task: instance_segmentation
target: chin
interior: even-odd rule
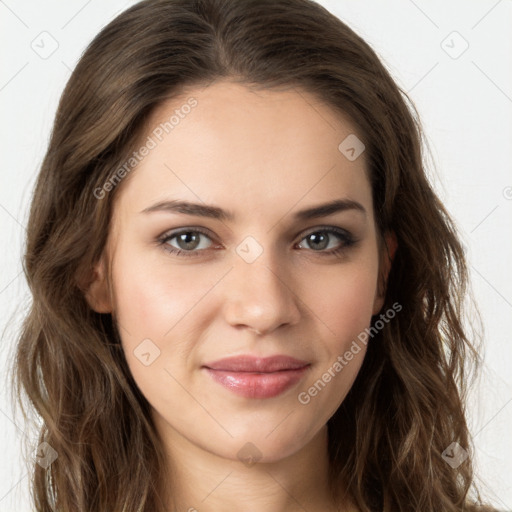
[[[311,441],[312,436],[305,438],[301,436],[304,434],[303,429],[282,428],[281,433],[278,422],[271,428],[261,427],[255,428],[254,424],[250,425],[247,429],[241,429],[225,446],[226,450],[218,454],[224,457],[242,462],[248,466],[256,462],[263,463],[273,463],[278,462],[291,456],[299,451]],[[308,432],[313,432],[310,428]]]

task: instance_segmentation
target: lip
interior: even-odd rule
[[[234,393],[249,398],[271,398],[279,395],[299,382],[303,377],[309,367],[310,363],[289,356],[281,355],[263,358],[245,355],[247,356],[235,356],[208,363],[203,366],[212,379]]]

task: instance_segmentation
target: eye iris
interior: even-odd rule
[[[175,235],[179,246],[181,249],[189,251],[194,250],[199,245],[200,239],[200,233],[192,231],[185,232]],[[329,245],[329,234],[321,231],[312,233],[307,236],[309,246],[318,250],[323,250]]]
[[[311,247],[311,241],[313,244],[313,248],[315,248],[315,244],[316,244],[320,243],[320,247],[317,245],[316,248],[321,250],[326,248],[328,244],[328,235],[321,233],[313,233],[308,236],[308,239],[309,237],[308,243]]]
[[[190,232],[185,232],[187,233],[182,233],[177,236],[178,243],[181,248],[188,250],[194,249],[198,246],[200,236],[198,233]],[[182,246],[184,242],[185,246]]]

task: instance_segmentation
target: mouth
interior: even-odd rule
[[[280,395],[298,383],[304,376],[311,364],[288,356],[279,356],[261,358],[250,356],[240,356],[223,359],[207,364],[202,367],[213,380],[235,394],[248,398],[270,398]]]

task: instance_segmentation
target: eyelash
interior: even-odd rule
[[[299,243],[312,234],[327,233],[336,235],[342,242],[340,246],[334,249],[316,251],[309,249],[313,252],[328,256],[338,256],[357,242],[351,234],[340,228],[321,226],[309,232],[302,237]],[[210,234],[201,228],[188,228],[173,232],[168,232],[163,234],[158,240],[159,245],[163,246],[164,250],[176,256],[183,257],[195,257],[200,256],[202,252],[208,249],[194,250],[187,251],[170,246],[168,242],[179,235],[189,233],[199,233],[211,239]]]

